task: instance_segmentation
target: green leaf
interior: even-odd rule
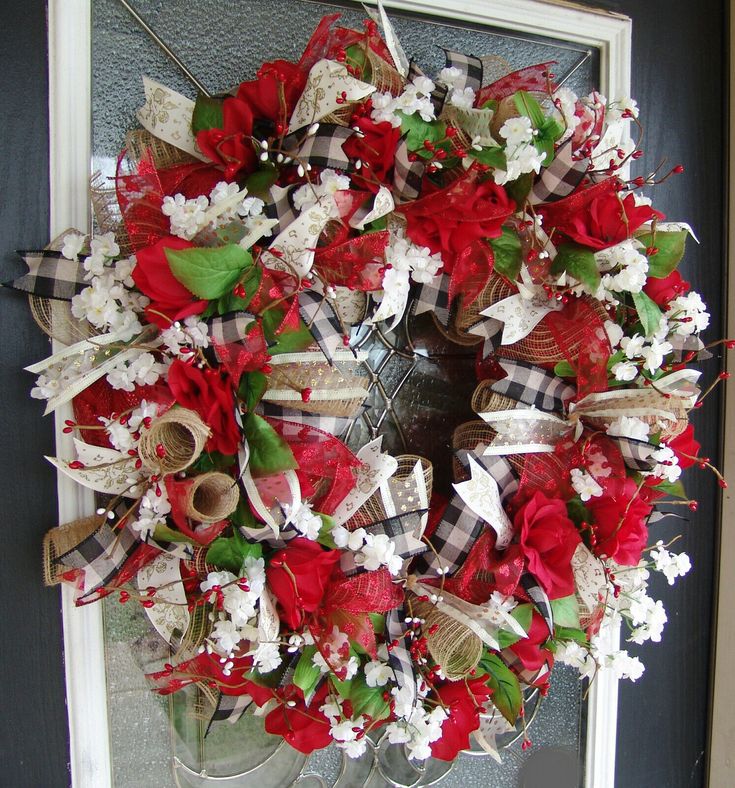
[[[306,646],[296,666],[292,681],[298,687],[303,691],[304,696],[308,696],[315,688],[321,675],[321,669],[313,663],[313,657],[316,652],[316,646]]]
[[[642,291],[631,294],[634,303],[646,337],[652,336],[659,327],[662,314],[660,309],[651,298]]]
[[[515,607],[511,614],[523,628],[527,633],[531,625],[533,610],[533,606],[528,603],[524,603]],[[501,648],[505,648],[521,640],[520,636],[511,631],[501,629],[498,633],[498,641]]]
[[[192,117],[191,125],[192,131],[195,135],[200,131],[215,128],[223,128],[224,123],[223,118],[223,99],[216,98],[199,94],[196,99]]]
[[[209,547],[205,561],[221,569],[226,569],[239,577],[245,559],[249,557],[257,559],[262,556],[262,546],[258,543],[251,543],[241,536],[239,532],[235,527],[232,537],[227,538],[221,537],[214,540]]]
[[[226,471],[234,465],[235,459],[234,455],[225,455],[216,451],[206,452],[201,454],[192,467],[199,472],[222,471]]]
[[[580,527],[582,522],[590,522],[591,518],[591,514],[578,496],[567,501],[567,513],[569,517],[576,526]]]
[[[560,641],[566,641],[571,640],[583,645],[588,645],[588,640],[584,631],[577,628],[554,626],[554,639]]]
[[[686,500],[688,497],[681,480],[672,483],[667,481],[664,481],[652,488],[670,496]]]
[[[468,151],[468,155],[480,163],[490,167],[506,170],[507,164],[506,155],[501,147],[484,147],[480,150],[476,150],[472,149]]]
[[[265,199],[271,186],[276,182],[279,174],[278,169],[271,163],[261,167],[256,171],[249,175],[245,181],[245,185],[248,191],[249,196],[253,196]]]
[[[560,361],[555,365],[554,370],[554,374],[560,377],[576,377],[576,370],[566,361]]]
[[[488,672],[488,684],[493,691],[492,702],[505,718],[512,724],[516,724],[522,703],[522,697],[518,679],[497,654],[486,652],[480,663],[481,667]]]
[[[339,680],[333,673],[329,673],[329,679],[337,692],[343,699],[350,699],[350,695],[353,679],[349,679],[344,681]]]
[[[522,206],[532,187],[534,175],[533,173],[525,173],[515,180],[504,185],[505,190],[518,206]]]
[[[363,674],[358,674],[352,681],[349,697],[353,710],[353,716],[356,717],[362,714],[370,716],[374,720],[379,720],[388,717],[390,713],[389,704],[383,699],[384,687],[368,687]]]
[[[656,254],[648,257],[649,265],[648,275],[657,278],[664,278],[674,271],[684,254],[686,237],[689,233],[685,230],[678,231],[656,231],[655,235],[649,232],[636,236],[637,240],[644,244],[646,248],[655,247],[659,250]]]
[[[284,318],[284,312],[281,308],[267,309],[262,315],[262,326],[267,343],[276,343],[268,348],[269,355],[277,355],[283,353],[299,352],[305,349],[313,342],[313,338],[303,321],[299,319],[299,326],[298,330],[292,330],[276,333]]]
[[[260,401],[268,386],[268,379],[266,375],[259,371],[251,371],[242,375],[238,389],[238,396],[241,401],[245,403],[248,412],[252,412]]]
[[[535,98],[525,91],[518,91],[513,96],[516,107],[519,113],[529,118],[536,129],[542,128],[546,118],[540,104]]]
[[[245,299],[237,296],[230,290],[220,297],[216,303],[216,310],[217,314],[222,315],[237,311],[242,311],[246,310],[250,302],[257,291],[262,277],[262,269],[257,266],[252,266],[245,277],[240,280],[240,281],[246,293]]]
[[[600,281],[600,275],[593,251],[577,244],[569,243],[563,243],[557,249],[557,254],[551,267],[551,274],[558,275],[565,272],[587,285],[591,290],[596,290]]]
[[[550,601],[555,624],[562,627],[579,628],[580,624],[579,615],[579,607],[577,599],[575,595],[564,597]]]
[[[330,549],[338,549],[331,534],[331,532],[335,524],[333,518],[326,514],[317,512],[313,512],[321,519],[322,523],[317,541]]]
[[[166,256],[172,272],[176,279],[195,295],[202,299],[213,300],[219,298],[232,289],[241,277],[244,270],[253,263],[251,254],[236,244],[230,244],[225,246],[208,248],[196,247],[181,250],[165,249]]]
[[[256,478],[294,469],[298,466],[291,450],[286,442],[265,419],[256,414],[250,412],[244,422],[244,432],[249,444],[250,453],[249,468],[253,477]]]
[[[385,631],[385,615],[378,613],[368,613],[373,629],[377,633],[381,633]]]
[[[488,239],[493,250],[494,262],[494,270],[511,280],[515,280],[520,270],[522,261],[522,254],[520,238],[514,230],[507,227],[502,227],[502,236],[495,238]]]
[[[181,542],[194,544],[194,540],[177,531],[174,530],[163,524],[157,524],[153,534],[153,539],[158,542],[172,542],[177,543]]]
[[[259,528],[260,527],[265,528],[266,526],[256,520],[246,500],[241,497],[235,510],[229,517],[231,523],[237,527]]]
[[[481,109],[490,109],[496,111],[498,108],[499,102],[495,99],[489,99],[481,105]]]
[[[435,144],[446,139],[446,126],[443,122],[435,121],[428,122],[423,120],[418,113],[407,115],[400,111],[395,112],[401,120],[401,131],[406,137],[407,148],[425,158],[431,158],[433,154],[424,148],[424,141],[428,140]]]

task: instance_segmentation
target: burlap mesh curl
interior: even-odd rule
[[[152,422],[150,428],[142,432],[138,449],[140,458],[147,468],[159,471],[165,475],[183,470],[193,463],[203,450],[210,433],[209,429],[196,412],[175,406]],[[162,447],[163,451],[157,450],[157,447]]]
[[[219,472],[209,472],[194,476],[187,491],[185,500],[187,516],[194,520],[204,523],[218,522],[224,519],[236,509],[239,499],[239,490],[234,480],[226,474]]]

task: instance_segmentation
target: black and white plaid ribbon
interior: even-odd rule
[[[263,211],[268,219],[276,220],[277,224],[270,229],[273,237],[277,236],[282,232],[299,216],[299,211],[293,206],[293,194],[300,185],[292,185],[284,188],[277,186],[272,186],[269,191],[269,195],[265,203]]]
[[[404,137],[398,143],[395,153],[394,163],[393,187],[392,192],[396,203],[401,203],[416,200],[421,194],[423,178],[426,170],[426,162],[411,152]]]
[[[255,318],[252,314],[244,311],[239,311],[223,316],[211,318],[207,321],[209,337],[213,345],[225,346],[234,343],[243,342],[246,338],[250,325],[254,322]]]
[[[432,312],[443,326],[448,326],[450,314],[449,307],[449,276],[440,273],[430,281],[421,285],[413,302],[413,314],[417,315],[427,312]]]
[[[500,321],[492,318],[483,317],[468,328],[468,333],[483,338],[482,358],[485,358],[491,354],[500,343],[504,324]]]
[[[483,66],[482,62],[479,58],[450,50],[444,49],[447,68],[456,68],[463,74],[460,78],[453,80],[453,87],[461,92],[468,87],[477,92],[482,85],[483,77]]]
[[[658,447],[653,444],[648,442],[626,437],[608,435],[608,437],[616,443],[620,450],[624,461],[627,467],[633,470],[645,472],[653,470],[657,463],[652,455]]]
[[[267,400],[261,400],[256,410],[261,415],[268,418],[275,418],[305,426],[314,427],[337,437],[341,436],[351,425],[355,419],[348,417],[335,416],[308,412],[282,406]]]
[[[569,139],[557,150],[553,162],[547,167],[543,167],[535,181],[528,198],[532,205],[557,201],[568,196],[579,186],[587,171],[588,159],[584,158],[578,162],[574,160],[572,154],[572,143]]]
[[[91,284],[83,279],[86,273],[80,261],[67,260],[59,251],[42,250],[17,251],[28,267],[28,272],[20,277],[4,284],[9,287],[45,298],[69,301]]]
[[[423,554],[429,549],[425,543],[409,538],[414,534],[419,532],[421,525],[421,517],[427,510],[416,510],[391,517],[363,526],[366,532],[371,535],[387,535],[394,546],[396,554],[405,560],[411,557]],[[352,552],[344,551],[340,563],[340,568],[345,575],[351,576],[365,571],[363,567],[356,565]]]
[[[333,358],[336,351],[345,347],[343,329],[331,303],[325,296],[312,289],[308,289],[299,293],[299,313],[306,326],[324,354],[329,364],[333,365]]]
[[[407,615],[405,606],[403,602],[399,607],[390,610],[386,615],[386,637],[390,646],[388,650],[388,664],[393,671],[396,683],[399,689],[408,694],[407,700],[412,707],[415,702],[417,694],[417,680],[410,654],[410,643],[407,633],[405,620]]]
[[[223,722],[236,723],[247,709],[253,703],[253,699],[248,694],[238,695],[228,695],[220,693],[214,710],[209,720],[205,734],[205,738],[210,732],[213,724]]]
[[[314,134],[303,135],[299,132],[286,136],[283,141],[283,147],[294,160],[296,164],[304,166],[308,164],[314,167],[347,170],[351,167],[350,161],[342,149],[343,143],[355,133],[354,129],[336,124],[320,123]]]
[[[552,373],[526,362],[502,359],[499,364],[507,373],[507,377],[493,383],[491,387],[494,392],[542,410],[558,413],[564,413],[566,403],[572,399],[576,393],[575,387],[567,383]]]
[[[86,600],[114,578],[126,562],[142,543],[128,521],[103,519],[96,530],[87,536],[72,549],[59,556],[57,560],[66,567],[79,570],[84,573],[84,588],[79,600]],[[118,518],[128,510],[126,504],[120,504],[115,512]],[[117,530],[113,530],[112,524],[118,525]]]
[[[535,607],[544,619],[551,635],[553,635],[554,629],[553,613],[550,601],[547,595],[536,579],[530,572],[526,571],[522,575],[520,579],[520,584],[528,596]]]

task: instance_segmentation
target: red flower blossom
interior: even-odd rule
[[[374,193],[378,191],[380,184],[390,183],[394,163],[395,153],[401,134],[400,128],[395,128],[387,121],[376,123],[368,117],[359,118],[354,124],[363,136],[356,134],[349,138],[342,146],[345,154],[352,160],[359,160],[363,163],[361,170],[352,175],[352,180],[356,187],[367,189]]]
[[[302,625],[305,613],[313,613],[319,608],[333,570],[340,557],[340,552],[336,550],[326,550],[317,543],[301,537],[296,537],[289,542],[287,548],[279,551],[272,556],[266,572],[268,585],[276,597],[282,609],[284,621],[288,627],[295,630]]]
[[[440,253],[444,264],[443,273],[451,274],[459,254],[478,239],[500,237],[502,225],[515,208],[515,204],[508,196],[504,189],[491,179],[480,181],[477,171],[469,171],[466,175],[446,189],[409,204],[403,210],[407,220],[407,234],[415,244],[428,247],[432,253]]]
[[[689,290],[691,286],[687,281],[682,278],[678,271],[675,270],[665,278],[657,278],[649,276],[643,289],[646,294],[660,307],[666,307],[670,301],[679,296],[686,294]]]
[[[565,503],[559,499],[549,499],[540,490],[517,512],[514,521],[516,529],[520,534],[520,544],[527,561],[529,570],[536,578],[551,599],[561,598],[574,593],[574,579],[571,564],[571,559],[581,539],[575,526],[568,517]]]
[[[694,429],[692,425],[688,424],[684,431],[674,438],[667,441],[667,445],[673,450],[677,457],[679,466],[683,469],[690,467],[697,462],[697,458],[701,449],[701,444],[694,437]]]
[[[492,693],[484,678],[480,677],[464,682],[448,682],[438,687],[436,691],[449,715],[442,725],[442,737],[431,744],[432,757],[446,761],[454,760],[460,751],[469,747],[469,734],[479,728],[481,711]]]
[[[307,74],[297,65],[285,60],[278,60],[265,64],[259,69],[257,80],[240,83],[236,97],[245,104],[255,120],[264,119],[283,124],[284,130],[293,110],[305,87]]]
[[[514,644],[510,648],[521,661],[525,669],[534,672],[538,671],[547,664],[550,670],[553,665],[553,656],[549,650],[541,648],[550,636],[549,628],[541,615],[534,610],[530,627],[527,638],[522,638]],[[547,683],[549,674],[545,674],[539,683]]]
[[[319,709],[324,704],[328,690],[328,683],[324,682],[312,699],[308,707],[304,703],[303,695],[300,690],[291,684],[277,692],[283,701],[265,717],[265,730],[269,733],[283,737],[287,743],[300,752],[308,754],[317,749],[322,749],[331,743],[330,722]],[[294,703],[293,707],[287,704]]]
[[[586,505],[594,519],[594,533],[597,540],[593,550],[599,555],[606,555],[622,565],[634,566],[638,563],[647,540],[648,530],[645,521],[651,511],[651,507],[637,493],[637,485],[632,478],[611,477],[604,484],[604,494],[589,501]]]
[[[202,152],[210,159],[223,167],[225,180],[232,181],[242,173],[252,172],[256,167],[258,159],[252,139],[253,129],[253,113],[248,103],[237,97],[227,97],[223,103],[223,128],[213,128],[200,131],[196,137],[197,143]]]
[[[206,368],[202,369],[184,362],[176,358],[168,370],[168,384],[177,402],[181,405],[197,412],[213,432],[206,445],[206,449],[210,451],[214,450],[226,455],[232,455],[238,451],[241,436],[234,418],[234,397],[230,377],[217,370]]]
[[[137,263],[132,272],[132,276],[136,287],[152,301],[146,309],[147,319],[162,328],[169,328],[171,323],[191,315],[201,313],[207,306],[207,300],[199,300],[182,284],[172,274],[165,252],[167,248],[178,250],[190,248],[194,245],[185,240],[172,236],[168,236],[161,239],[151,246],[138,250],[136,254]]]

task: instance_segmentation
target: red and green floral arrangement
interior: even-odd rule
[[[471,740],[495,754],[495,737],[523,724],[525,688],[547,690],[555,660],[575,666],[585,678],[604,668],[635,682],[644,667],[608,635],[623,621],[633,643],[660,639],[667,612],[646,593],[649,571],[662,572],[671,583],[690,569],[689,558],[656,540],[657,504],[688,501],[680,479],[682,468],[710,465],[700,454],[687,414],[702,402],[692,362],[710,355],[698,336],[710,320],[701,298],[677,272],[691,228],[668,222],[639,191],[669,176],[627,179],[627,164],[638,157],[638,107],[631,98],[580,97],[555,83],[552,63],[537,64],[489,81],[482,58],[446,51],[446,67],[432,79],[407,60],[385,16],[358,31],[338,26],[337,15],[323,19],[298,62],[273,61],[227,96],[187,99],[148,79],[140,129],[129,134],[111,191],[92,183],[99,232],[91,237],[71,231],[46,250],[22,253],[30,271],[12,284],[31,294],[34,313],[59,343],[53,356],[29,369],[39,375],[32,396],[70,410],[63,431],[73,436],[76,457],[51,460],[61,472],[105,496],[96,514],[51,530],[44,544],[47,580],[73,584],[79,606],[107,596],[142,606],[171,648],[171,659],[149,678],[160,694],[198,684],[213,700],[212,721],[232,720],[258,706],[266,728],[304,753],[333,743],[358,758],[381,729],[413,759],[455,759]],[[477,350],[476,421],[459,426],[454,436],[453,489],[434,494],[427,460],[383,454],[380,439],[350,449],[343,440],[369,392],[353,337],[364,323],[397,325],[408,311],[431,314],[443,334]]]

